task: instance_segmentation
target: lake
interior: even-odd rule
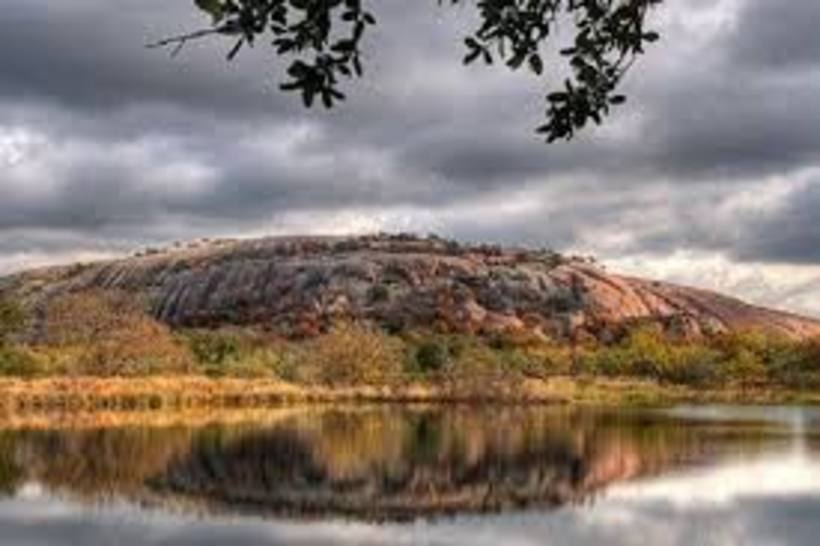
[[[663,410],[542,407],[386,406],[277,408],[270,411],[150,421],[69,419],[53,426],[46,420],[9,418],[0,422],[0,545],[227,546],[273,545],[484,545],[591,544],[623,545],[817,544],[820,536],[820,411],[812,408],[683,407]]]

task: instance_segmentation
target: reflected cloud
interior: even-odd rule
[[[502,544],[812,544],[820,525],[820,461],[815,454],[816,411],[806,410],[715,408],[709,412],[685,408],[675,411],[608,411],[562,408],[386,408],[318,409],[284,412],[262,424],[46,430],[23,429],[0,433],[0,526],[3,545],[114,544],[141,546],[204,544],[260,545],[429,544],[478,546]]]

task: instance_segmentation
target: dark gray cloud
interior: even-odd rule
[[[805,186],[795,191],[770,214],[748,219],[745,224],[746,234],[736,242],[735,254],[739,259],[759,261],[771,261],[798,264],[820,264],[820,175],[810,179]]]
[[[332,112],[304,111],[296,99],[275,91],[283,68],[260,46],[230,64],[223,61],[228,42],[208,41],[188,46],[177,59],[143,46],[149,41],[193,28],[204,22],[188,2],[79,0],[68,4],[54,0],[6,0],[0,22],[0,265],[5,270],[21,252],[62,257],[73,251],[105,252],[138,244],[206,235],[253,233],[311,228],[343,230],[360,226],[438,231],[463,238],[544,244],[614,256],[669,256],[681,251],[716,253],[735,261],[820,266],[814,213],[819,205],[815,182],[793,183],[820,164],[820,41],[811,24],[820,17],[816,1],[719,0],[714,2],[666,3],[653,19],[664,37],[625,82],[631,100],[605,127],[588,132],[574,142],[545,147],[532,132],[543,111],[543,81],[497,68],[461,67],[461,36],[474,21],[474,8],[466,4],[454,9],[397,0],[378,4],[380,23],[369,41],[366,78],[348,87],[350,101]],[[780,179],[785,190],[762,208],[736,202],[770,185]]]
[[[214,62],[214,57],[221,58],[223,45],[212,42],[195,43],[185,53],[185,62],[170,62],[166,54],[144,47],[157,39],[201,26],[203,22],[188,2],[124,2],[116,4],[94,0],[84,0],[67,5],[41,0],[26,2],[13,0],[10,6],[4,6],[4,15],[0,22],[0,62],[4,68],[0,83],[0,96],[50,101],[87,115],[106,115],[110,110],[153,102],[188,108],[197,107],[208,110],[222,110],[227,116],[236,116],[263,109],[282,110],[284,102],[279,94],[268,92],[265,79],[257,76],[265,68],[261,55],[249,54],[234,64]]]
[[[806,70],[820,67],[820,37],[816,30],[817,22],[820,18],[820,3],[808,1],[790,2],[786,4],[761,0],[747,0],[741,9],[740,22],[737,26],[733,38],[731,49],[733,60],[746,65],[751,69],[788,70]]]
[[[800,84],[786,80],[760,79],[739,74],[702,82],[693,89],[682,87],[670,90],[660,102],[663,106],[656,109],[653,122],[646,125],[648,130],[656,129],[657,145],[650,148],[650,159],[663,173],[682,180],[702,179],[730,181],[736,177],[761,176],[787,172],[798,167],[820,163],[820,107],[812,104],[820,86],[820,72],[816,79],[808,78]]]

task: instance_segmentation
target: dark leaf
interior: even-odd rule
[[[529,64],[532,71],[537,74],[541,75],[543,71],[543,63],[539,55],[533,53],[529,58]]]

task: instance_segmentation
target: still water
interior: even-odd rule
[[[285,408],[254,415],[134,424],[87,422],[56,426],[26,421],[0,421],[0,546],[292,545],[428,545],[644,544],[649,545],[820,544],[820,411],[806,408],[678,408],[671,410],[606,410],[555,408],[380,407],[350,408]]]

